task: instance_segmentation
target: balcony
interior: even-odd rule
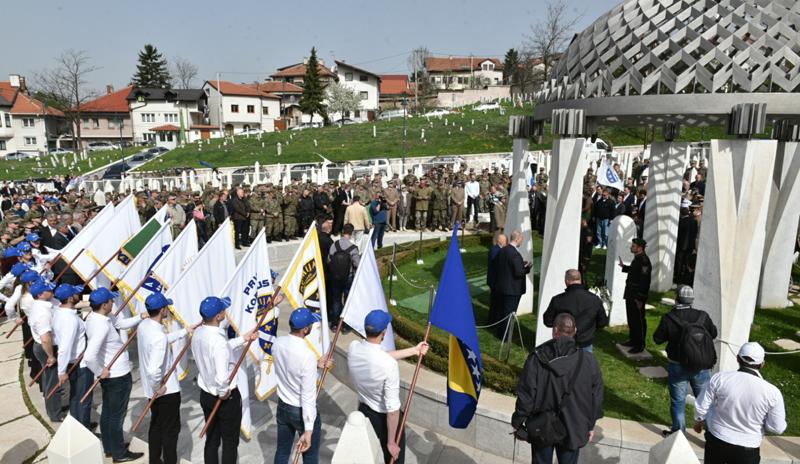
[[[14,132],[13,128],[5,127],[0,127],[0,138],[7,139],[5,138],[10,138],[14,136]]]

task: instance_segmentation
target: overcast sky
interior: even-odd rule
[[[230,0],[226,1],[126,0],[35,0],[2,3],[5,44],[0,59],[0,80],[6,80],[9,74],[32,76],[34,72],[53,65],[53,58],[66,48],[85,50],[99,69],[89,76],[90,86],[99,92],[107,83],[119,88],[127,84],[135,70],[137,52],[147,43],[152,43],[168,58],[183,57],[196,64],[201,71],[195,86],[221,72],[224,79],[246,82],[263,79],[280,67],[301,61],[313,45],[328,65],[337,58],[379,74],[408,74],[408,53],[415,47],[426,46],[434,54],[502,56],[510,47],[519,47],[533,24],[543,16],[545,0],[410,0],[402,1],[368,0],[310,1]],[[580,16],[575,33],[581,30],[618,2],[614,0],[568,0],[573,15]]]

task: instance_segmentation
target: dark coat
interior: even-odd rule
[[[530,267],[525,266],[521,254],[513,245],[509,245],[501,249],[496,258],[495,290],[500,295],[523,295],[526,290],[526,286],[525,282],[526,276],[530,271]]]
[[[487,285],[492,291],[496,280],[496,258],[502,249],[503,248],[496,244],[490,248],[488,256],[487,275]]]
[[[314,208],[316,215],[325,214],[330,214],[330,199],[327,193],[323,192],[315,192],[313,195]]]
[[[230,206],[231,211],[230,215],[232,220],[248,220],[250,212],[250,208],[249,203],[244,199],[240,199],[236,197],[231,199]]]
[[[614,216],[614,211],[616,204],[614,200],[610,198],[605,198],[601,197],[595,201],[594,205],[593,212],[596,218],[601,219],[612,219]]]
[[[570,337],[559,337],[542,344],[527,358],[517,389],[517,398],[515,410],[512,416],[512,427],[517,430],[524,425],[528,418],[539,412],[556,409],[559,400],[566,392],[571,375],[577,367],[578,353],[575,341]],[[593,354],[584,351],[582,366],[574,384],[572,392],[561,404],[561,416],[568,433],[566,440],[561,445],[569,449],[579,449],[588,443],[588,433],[593,430],[597,420],[603,417],[603,380],[599,365]]]
[[[669,313],[662,316],[659,324],[653,335],[653,338],[656,344],[660,344],[667,343],[666,351],[669,359],[678,363],[681,358],[681,342],[682,328],[667,314],[671,314],[680,320],[689,323],[693,323],[698,321],[702,315],[702,311],[695,309],[688,305],[676,305]],[[717,338],[718,332],[709,315],[708,314],[703,325],[713,338]]]
[[[310,220],[314,215],[314,203],[313,198],[309,195],[308,197],[304,197],[301,195],[299,199],[298,208],[298,218],[306,218]]]
[[[220,225],[225,221],[226,217],[226,207],[221,200],[214,203],[212,210],[215,224]]]
[[[556,316],[562,313],[569,313],[575,318],[577,330],[576,338],[579,347],[584,347],[593,344],[595,331],[608,325],[609,319],[601,300],[598,296],[585,289],[581,284],[574,284],[567,287],[566,291],[552,298],[543,316],[543,322],[546,327],[552,327]]]
[[[632,193],[623,199],[623,202],[625,206],[625,214],[632,217],[634,204],[636,198],[634,194]]]
[[[648,256],[644,252],[640,255],[636,255],[630,265],[622,267],[623,272],[627,273],[626,285],[623,297],[626,299],[634,299],[642,301],[646,301],[649,294],[651,279],[652,266]]]

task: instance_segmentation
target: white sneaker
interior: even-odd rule
[[[601,249],[602,247],[602,246],[598,244],[599,245],[597,245],[593,248],[597,249]]]

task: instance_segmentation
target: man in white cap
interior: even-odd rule
[[[737,371],[721,372],[714,375],[696,404],[694,430],[699,433],[705,428],[705,447],[704,462],[708,464],[723,463],[738,463],[747,464],[760,462],[760,447],[765,431],[776,434],[782,434],[787,427],[783,397],[778,388],[764,380],[760,372],[764,365],[765,351],[757,342],[750,342],[741,346],[737,358],[740,367]]]

